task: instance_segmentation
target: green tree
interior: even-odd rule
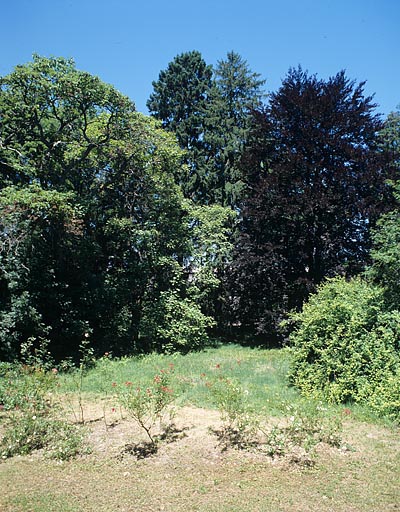
[[[207,158],[204,140],[204,121],[207,104],[210,98],[212,87],[212,67],[206,64],[199,51],[191,51],[176,56],[166,69],[160,72],[158,80],[153,82],[154,91],[150,96],[147,105],[150,113],[157,119],[161,120],[164,128],[175,133],[180,147],[186,150],[185,160],[188,167],[187,174],[181,176],[181,183],[187,197],[201,201],[206,192],[207,184],[204,174]]]
[[[0,186],[30,184],[34,179],[44,188],[56,188],[60,190],[73,190],[80,194],[89,189],[99,170],[90,157],[95,150],[107,145],[113,133],[122,130],[125,116],[134,111],[134,104],[111,86],[104,83],[98,78],[76,69],[73,61],[62,58],[47,58],[34,55],[32,63],[17,66],[12,73],[0,79]],[[101,131],[93,129],[101,117],[104,126]]]
[[[250,126],[250,111],[260,107],[265,96],[262,88],[266,81],[260,79],[260,75],[251,71],[246,61],[238,54],[232,51],[227,54],[227,58],[218,62],[214,72],[214,84],[213,95],[208,105],[205,128],[205,140],[209,145],[212,156],[210,173],[213,177],[209,192],[212,201],[225,206],[237,206],[244,193],[246,180],[240,167],[240,162]]]
[[[79,303],[76,299],[80,297],[85,287],[85,275],[82,271],[84,265],[82,245],[83,225],[83,212],[76,204],[73,194],[43,190],[39,185],[32,185],[21,189],[10,187],[3,189],[0,195],[0,358],[15,358],[19,353],[19,347],[30,338],[35,346],[40,340],[53,339],[53,345],[63,337],[82,335],[85,328],[83,320],[85,316],[84,311],[78,312]]]
[[[392,162],[396,165],[399,170],[400,166],[400,110],[390,113],[385,121],[382,129],[380,132],[380,142],[382,149],[388,153],[391,158]]]
[[[185,195],[200,204],[216,204],[235,207],[243,193],[245,186],[245,180],[239,168],[239,162],[249,126],[249,114],[252,109],[259,107],[264,96],[262,89],[264,82],[257,73],[253,73],[241,56],[233,52],[229,52],[226,60],[219,61],[215,70],[206,64],[199,52],[195,51],[179,55],[170,63],[165,71],[161,71],[157,82],[153,82],[154,91],[146,105],[154,117],[161,120],[166,129],[175,132],[180,145],[186,152],[186,161],[189,173],[181,178]]]
[[[88,74],[75,69],[73,62],[60,58],[49,59],[35,56],[33,62],[16,68],[14,72],[1,79],[0,102],[0,160],[2,180],[0,234],[0,315],[3,323],[0,334],[5,357],[13,357],[29,337],[44,337],[50,341],[50,348],[56,357],[75,355],[84,335],[89,335],[96,351],[112,350],[116,353],[152,349],[145,334],[140,332],[141,320],[146,301],[157,301],[163,292],[173,292],[185,284],[183,264],[190,251],[188,214],[176,177],[182,174],[182,154],[172,134],[166,132],[157,121],[135,112],[133,104],[114,89]]]
[[[373,247],[371,253],[372,263],[368,270],[367,274],[372,277],[375,282],[384,287],[387,307],[391,309],[400,309],[400,210],[399,206],[400,202],[400,183],[393,184],[393,192],[397,202],[397,207],[380,218],[373,233]]]

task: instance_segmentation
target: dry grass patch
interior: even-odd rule
[[[5,512],[94,512],[137,511],[148,512],[164,511],[175,512],[200,511],[218,512],[253,511],[294,512],[387,512],[399,510],[400,444],[398,433],[385,428],[348,420],[345,424],[344,438],[353,447],[353,451],[336,449],[323,445],[318,448],[318,464],[311,469],[290,463],[289,458],[271,458],[258,452],[229,449],[222,453],[217,439],[210,429],[217,429],[221,426],[219,414],[215,411],[190,407],[180,408],[175,418],[176,438],[162,441],[157,454],[140,460],[126,452],[126,446],[144,441],[143,435],[133,421],[123,418],[119,410],[111,411],[107,404],[106,423],[103,418],[103,405],[85,404],[85,414],[90,432],[91,454],[63,463],[44,460],[39,453],[29,456],[12,458],[0,464],[0,511]]]

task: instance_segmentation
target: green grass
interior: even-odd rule
[[[351,415],[340,414],[344,424],[343,438],[345,449],[325,445],[318,448],[316,465],[310,468],[289,464],[286,459],[278,460],[257,452],[234,450],[222,451],[211,428],[218,413],[207,409],[215,408],[208,384],[220,376],[234,379],[246,390],[249,404],[255,410],[268,416],[288,415],[281,404],[290,404],[292,408],[309,407],[302,412],[313,412],[313,403],[305,400],[288,383],[286,377],[291,355],[289,350],[264,350],[227,345],[188,355],[149,355],[142,357],[115,359],[102,358],[85,373],[81,383],[79,372],[57,374],[58,392],[62,400],[70,399],[76,409],[77,389],[82,384],[84,413],[93,449],[89,454],[62,463],[46,459],[38,454],[15,457],[0,462],[0,510],[5,512],[98,511],[110,512],[116,510],[151,512],[158,510],[181,512],[189,510],[216,512],[250,511],[307,512],[379,512],[395,510],[399,502],[400,450],[398,432],[385,427],[365,409],[351,406]],[[112,400],[105,400],[116,393],[114,383],[121,387],[128,381],[137,386],[147,385],[163,369],[174,368],[172,384],[178,395],[177,406],[193,405],[204,409],[185,408],[178,411],[177,420],[185,435],[174,442],[162,444],[159,453],[142,461],[130,456],[117,457],[125,443],[141,439],[132,421],[121,417],[118,410],[111,415]],[[345,406],[324,406],[322,416],[329,421],[331,413],[343,413]],[[103,404],[108,407],[105,417],[101,417]],[[5,419],[7,411],[1,411],[0,420]]]
[[[135,386],[145,387],[162,369],[170,369],[172,364],[174,371],[171,384],[178,397],[176,403],[179,406],[189,405],[207,408],[215,408],[207,383],[220,376],[236,379],[248,394],[249,405],[254,411],[273,416],[282,416],[285,403],[293,405],[304,401],[297,390],[289,385],[287,378],[291,355],[289,349],[259,349],[230,344],[184,355],[178,354],[165,355],[161,354],[150,354],[145,356],[116,359],[102,358],[97,361],[94,367],[84,373],[81,392],[85,395],[94,395],[93,398],[111,396],[116,392],[115,385],[124,386],[125,382],[131,382]],[[351,404],[339,406],[324,404],[327,408],[336,411],[350,408],[355,419],[376,423],[391,425],[384,418],[380,418],[366,407]],[[79,371],[59,374],[59,393],[76,393],[79,388]]]
[[[163,369],[169,369],[173,366],[173,384],[178,396],[178,405],[192,405],[200,407],[213,407],[208,388],[205,384],[220,376],[232,378],[240,382],[243,388],[247,390],[254,409],[264,409],[271,413],[279,414],[279,405],[283,402],[299,400],[298,392],[287,385],[286,377],[290,356],[288,350],[265,350],[245,348],[237,345],[227,345],[185,355],[176,354],[170,355],[151,354],[147,356],[117,359],[103,358],[97,361],[96,366],[85,373],[82,385],[82,392],[95,395],[100,394],[112,395],[115,390],[115,385],[120,386],[127,382],[131,382],[137,386],[143,386]],[[79,384],[78,372],[60,374],[59,381],[60,385],[59,389],[60,393],[76,392]]]

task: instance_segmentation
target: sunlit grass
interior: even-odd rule
[[[103,358],[98,360],[94,368],[88,370],[83,378],[82,392],[97,395],[112,395],[116,386],[123,386],[125,382],[131,382],[135,385],[142,386],[151,381],[161,370],[173,368],[173,384],[178,397],[177,405],[191,405],[201,407],[213,407],[212,399],[206,384],[219,376],[235,379],[248,393],[249,401],[255,410],[262,410],[272,414],[280,414],[282,402],[292,402],[300,399],[298,392],[288,384],[286,377],[291,353],[285,349],[267,350],[246,348],[236,345],[226,345],[185,355],[177,354],[168,355],[152,354],[141,357],[114,359]],[[60,393],[75,392],[79,381],[77,373],[59,374]]]

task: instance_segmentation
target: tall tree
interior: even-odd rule
[[[171,134],[162,129],[159,122],[135,112],[132,103],[114,89],[88,74],[77,70],[72,62],[64,59],[35,57],[33,62],[18,68],[0,81],[0,164],[1,168],[0,219],[0,357],[13,357],[28,338],[47,339],[54,354],[59,357],[74,355],[85,334],[91,335],[97,351],[112,350],[116,353],[155,349],[142,321],[145,303],[157,306],[165,293],[178,298],[185,295],[185,276],[183,265],[190,252],[188,211],[180,189],[175,182],[175,175],[180,174],[182,153]],[[189,300],[185,311],[195,318],[204,340],[204,325],[210,323]],[[153,308],[157,318],[172,314],[162,306]]]
[[[176,133],[179,144],[186,151],[189,174],[182,179],[184,190],[187,196],[202,204],[219,204],[223,206],[236,206],[244,188],[244,181],[238,165],[249,128],[249,112],[259,106],[264,95],[262,89],[264,82],[257,73],[253,73],[241,56],[234,52],[229,52],[226,59],[219,61],[214,71],[211,66],[207,66],[200,53],[194,51],[179,55],[170,63],[165,71],[161,71],[157,82],[153,82],[154,91],[147,104],[153,116],[161,120],[165,128]]]
[[[389,114],[384,122],[383,128],[380,132],[380,143],[383,150],[387,152],[394,164],[400,170],[400,105],[397,110]]]
[[[212,100],[208,105],[205,130],[205,139],[209,145],[212,155],[212,167],[211,171],[213,178],[209,193],[215,203],[233,207],[237,205],[244,191],[245,182],[240,169],[239,163],[250,125],[250,112],[254,109],[259,108],[265,96],[262,89],[265,80],[260,79],[260,75],[251,71],[246,61],[238,54],[232,51],[227,54],[227,58],[218,62],[214,72],[214,86]]]
[[[197,200],[201,201],[206,192],[206,183],[207,179],[204,175],[207,157],[206,156],[204,140],[204,120],[207,104],[210,98],[212,87],[212,67],[206,64],[200,52],[196,51],[191,51],[176,56],[166,69],[160,72],[158,80],[153,83],[154,92],[150,96],[147,105],[150,113],[156,118],[162,121],[163,127],[176,134],[179,145],[186,150],[186,162],[188,166],[188,176],[181,176],[182,186],[187,196]]]
[[[0,186],[13,185],[25,185],[34,180],[45,188],[55,187],[59,190],[73,190],[80,193],[89,186],[99,170],[92,165],[91,154],[109,142],[110,138],[120,131],[125,117],[135,110],[133,103],[111,86],[88,73],[77,70],[73,60],[61,58],[46,58],[34,55],[32,63],[17,66],[12,73],[0,79]],[[103,130],[98,129],[100,118],[103,124]]]
[[[247,330],[265,336],[275,332],[280,320],[289,309],[300,306],[305,297],[324,277],[338,273],[353,274],[362,269],[368,259],[370,244],[370,231],[383,207],[389,192],[385,182],[389,175],[383,151],[378,152],[378,132],[382,127],[381,120],[373,113],[375,106],[370,98],[363,95],[363,83],[356,85],[341,72],[326,81],[313,77],[300,68],[290,70],[280,89],[272,95],[268,108],[255,113],[250,141],[244,161],[244,170],[248,175],[252,190],[242,209],[243,221],[230,274],[232,302],[237,321]]]

